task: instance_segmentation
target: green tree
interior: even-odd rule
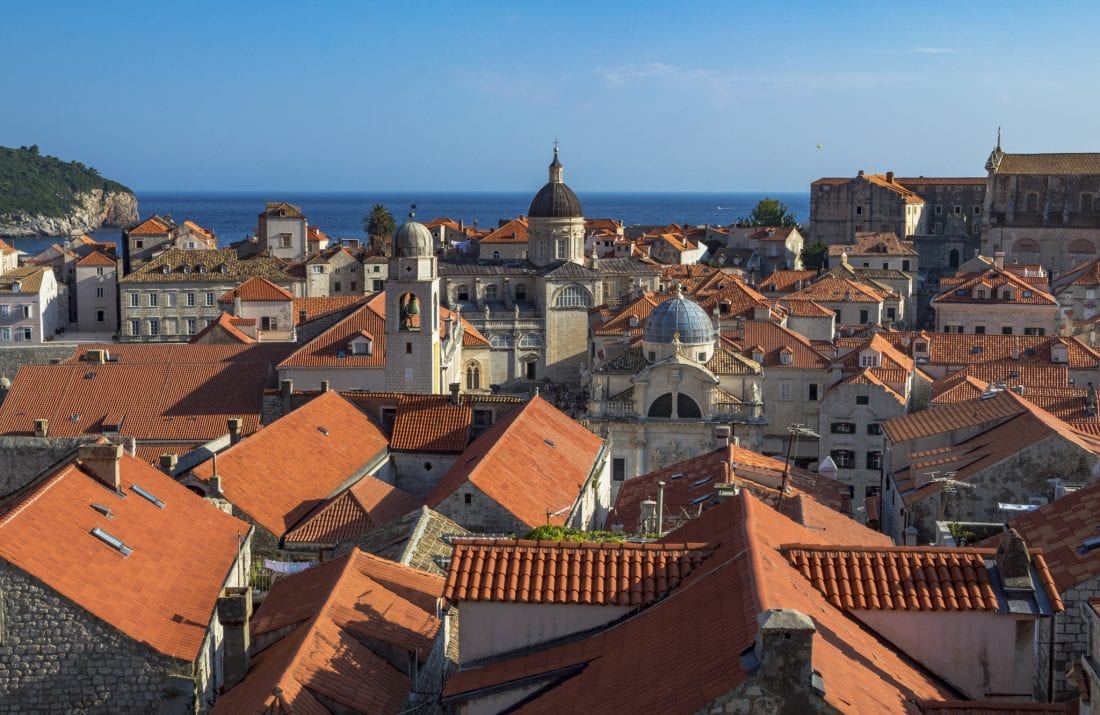
[[[804,268],[808,270],[818,270],[824,267],[828,251],[827,245],[819,240],[812,244],[804,245],[801,253],[801,257]]]
[[[795,217],[787,205],[775,199],[767,197],[759,201],[748,217],[741,217],[738,221],[739,226],[791,226],[798,227],[799,225]]]
[[[361,220],[364,232],[370,237],[372,246],[381,244],[392,235],[396,228],[396,222],[390,211],[382,204],[375,204],[369,214],[363,216]]]

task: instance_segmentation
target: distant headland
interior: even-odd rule
[[[137,199],[131,190],[118,182],[103,178],[96,170],[77,161],[66,162],[54,157],[41,155],[37,146],[16,148],[0,147],[0,236],[13,237],[38,236],[64,236],[92,231],[102,227],[125,227],[138,222]]]

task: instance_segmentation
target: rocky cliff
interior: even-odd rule
[[[92,189],[74,194],[74,202],[69,213],[62,216],[15,212],[0,215],[0,236],[21,237],[40,235],[45,236],[67,236],[75,232],[84,233],[103,227],[127,227],[139,222],[137,199],[131,192],[105,191],[101,189]]]

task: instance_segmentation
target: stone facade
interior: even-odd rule
[[[861,170],[855,179],[820,179],[811,185],[811,214],[808,232],[810,240],[833,244],[853,243],[857,232],[869,231],[894,233],[903,238],[923,232],[927,223],[925,212],[925,202],[896,180],[892,171],[882,175],[868,175]]]
[[[54,338],[57,330],[67,324],[67,307],[59,298],[59,288],[53,271],[44,267],[38,268],[25,266],[0,276],[0,343],[40,343]]]
[[[1065,605],[1065,611],[1040,623],[1036,657],[1035,692],[1038,699],[1043,702],[1049,701],[1053,684],[1053,701],[1063,702],[1077,696],[1077,689],[1066,677],[1067,670],[1082,657],[1089,655],[1089,625],[1084,610],[1089,608],[1089,599],[1100,597],[1100,576],[1095,576],[1065,590],[1060,595]]]
[[[75,269],[75,284],[71,293],[75,297],[77,331],[104,331],[112,333],[118,333],[118,303],[117,266],[101,265],[82,265],[78,262]]]

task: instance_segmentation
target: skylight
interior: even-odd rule
[[[556,448],[556,444],[552,441],[544,438],[544,442],[550,446]]]
[[[683,478],[684,475],[681,473],[677,473],[670,476],[668,480],[677,480]]]
[[[712,480],[714,478],[709,476],[692,482],[692,487],[696,487],[701,486]]]
[[[161,500],[151,493],[139,486],[135,484],[130,487],[131,489],[140,496],[154,504],[159,508],[163,509],[165,505],[165,502]]]
[[[108,506],[98,503],[92,503],[91,506],[94,510],[98,512],[107,518],[111,518],[111,514],[110,509]]]
[[[692,505],[696,505],[700,504],[704,502],[710,498],[709,494],[695,498],[691,501]]]
[[[1085,540],[1079,550],[1080,553],[1086,553],[1096,548],[1100,547],[1100,536],[1096,537],[1091,537]]]
[[[124,556],[128,556],[133,552],[132,548],[127,546],[119,539],[108,533],[99,527],[92,528],[91,534],[120,553]]]

